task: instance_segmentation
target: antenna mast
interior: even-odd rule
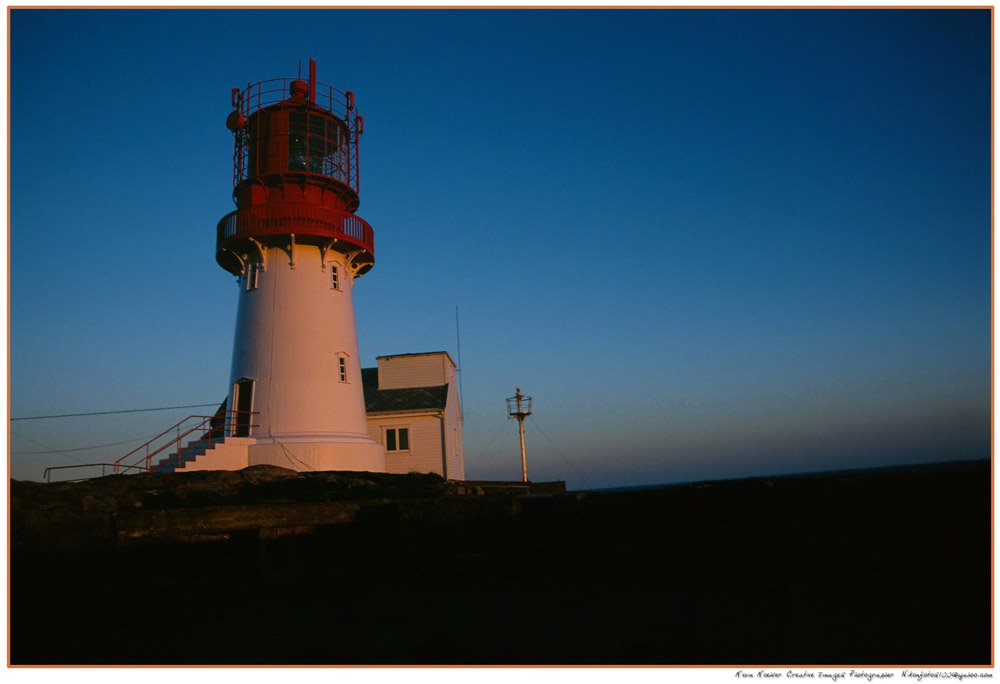
[[[516,387],[516,392],[515,396],[506,399],[508,415],[518,420],[520,440],[522,467],[522,472],[523,482],[529,482],[527,473],[523,423],[525,418],[532,413],[532,397],[521,394],[520,387]]]
[[[460,418],[464,423],[464,399],[462,379],[462,371],[463,369],[461,357],[460,331],[459,322],[459,308],[457,303],[455,307],[456,328],[458,363],[458,367],[457,371],[460,409]]]

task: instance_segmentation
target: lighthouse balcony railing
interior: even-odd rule
[[[219,221],[217,228],[217,246],[221,248],[231,241],[242,238],[282,234],[308,235],[331,239],[344,240],[369,252],[374,253],[374,239],[373,230],[367,222],[356,215],[324,206],[299,203],[277,203],[237,210],[228,214]]]
[[[245,89],[238,89],[233,95],[233,106],[248,118],[254,112],[266,107],[288,101],[292,81],[297,79],[288,77],[258,81],[254,83],[249,83]],[[354,112],[353,96],[326,83],[316,82],[313,104],[352,124],[350,115]]]

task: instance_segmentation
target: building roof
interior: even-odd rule
[[[457,366],[447,351],[432,351],[430,352],[421,352],[397,354],[383,355],[376,357],[378,359],[387,359],[405,357],[423,356],[430,355],[443,355],[451,362],[452,366]]]
[[[448,389],[448,385],[437,386],[379,390],[378,385],[378,368],[363,368],[362,373],[362,380],[366,412],[371,413],[399,412],[425,410],[443,410],[446,406]]]

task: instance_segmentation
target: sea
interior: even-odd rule
[[[658,490],[691,486],[712,482],[771,479],[797,479],[854,476],[864,474],[919,472],[928,472],[981,467],[983,463],[988,463],[990,459],[974,459],[885,466],[868,467],[822,471],[813,471],[767,475],[758,475],[735,478],[708,480],[698,480],[668,483],[599,488],[571,491],[598,493],[616,493]]]

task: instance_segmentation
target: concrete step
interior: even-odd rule
[[[185,457],[183,463],[173,471],[187,472],[191,471],[220,469],[234,470],[249,466],[247,447],[255,442],[255,438],[239,437],[228,437],[223,440],[215,441],[210,448],[191,459]]]
[[[196,440],[191,442],[182,449],[182,455],[181,462],[186,463],[191,462],[209,450],[214,448],[225,441],[223,437]],[[178,466],[177,452],[169,454],[166,458],[160,460],[154,467],[154,472],[174,472]]]

